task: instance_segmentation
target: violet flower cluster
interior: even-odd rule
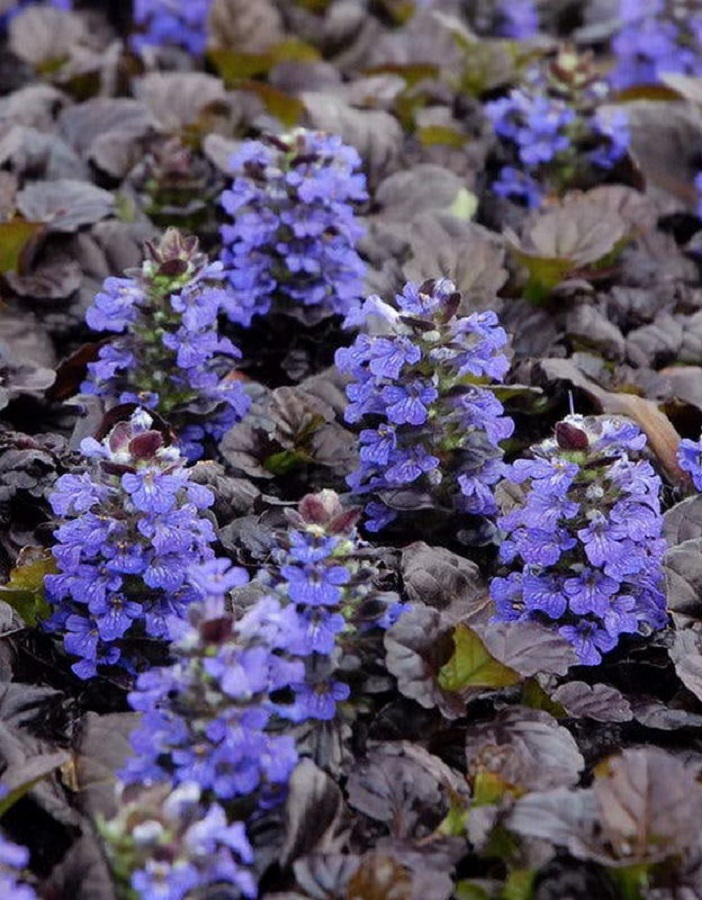
[[[697,441],[693,441],[689,439],[685,439],[681,440],[678,448],[677,457],[680,468],[689,473],[696,490],[702,492],[702,437]]]
[[[222,227],[223,248],[222,257],[232,293],[226,310],[233,321],[248,327],[254,315],[303,309],[313,320],[334,314],[345,315],[359,302],[366,268],[355,248],[363,233],[354,208],[367,199],[365,176],[360,172],[361,160],[355,149],[344,144],[339,137],[301,129],[287,136],[245,141],[229,162],[234,178],[231,188],[222,194],[222,206],[234,221]]]
[[[702,75],[702,10],[698,0],[620,0],[618,17],[623,26],[613,40],[612,47],[617,61],[609,77],[614,87],[621,89],[643,84],[652,84],[658,82],[662,73],[676,73],[694,76]]]
[[[496,195],[522,200],[530,208],[538,207],[548,192],[560,194],[571,188],[593,186],[624,158],[629,146],[630,136],[627,115],[622,111],[601,112],[600,107],[608,98],[608,86],[591,68],[588,60],[580,60],[570,52],[564,50],[547,70],[533,69],[523,86],[514,89],[506,96],[485,104],[485,111],[492,122],[506,161],[491,188]]]
[[[141,724],[132,735],[133,755],[121,776],[126,783],[152,784],[169,780],[176,785],[192,782],[199,786],[205,799],[226,803],[237,798],[258,798],[265,794],[267,803],[286,783],[297,761],[294,739],[280,731],[281,720],[288,719],[295,704],[271,699],[273,694],[286,691],[304,678],[304,664],[282,651],[287,641],[287,622],[281,602],[272,596],[261,599],[239,619],[226,610],[225,595],[231,588],[240,586],[248,580],[243,570],[231,567],[226,559],[214,559],[190,569],[190,582],[202,602],[192,607],[188,623],[175,622],[171,650],[175,662],[169,667],[156,667],[141,674],[129,699],[133,708],[143,714]]]
[[[209,263],[205,254],[199,252],[197,238],[184,236],[176,229],[169,229],[158,244],[146,243],[148,257],[140,270],[128,272],[124,278],[109,277],[86,314],[87,324],[96,331],[114,332],[120,335],[101,346],[97,360],[88,364],[89,377],[82,386],[83,391],[106,398],[110,404],[134,403],[156,411],[176,426],[182,446],[189,459],[197,459],[202,453],[202,442],[207,438],[217,440],[248,411],[249,399],[241,383],[233,377],[233,363],[241,354],[228,339],[219,337],[217,319],[226,297],[221,263]]]
[[[63,520],[54,533],[57,543],[52,550],[60,573],[46,576],[47,601],[55,608],[45,627],[62,637],[66,652],[79,659],[71,668],[81,678],[88,679],[105,667],[119,667],[131,673],[143,664],[151,642],[168,639],[167,621],[171,616],[184,617],[189,603],[198,596],[185,575],[190,564],[211,559],[215,535],[211,522],[200,513],[215,502],[210,489],[190,481],[183,457],[175,447],[165,445],[162,434],[151,428],[152,419],[144,410],[137,410],[128,422],[117,423],[102,441],[86,437],[80,447],[90,466],[89,472],[61,475],[49,499],[54,513]]]
[[[500,560],[514,571],[491,581],[490,590],[500,621],[536,620],[553,627],[572,644],[584,665],[599,664],[602,654],[614,649],[622,634],[644,633],[664,627],[667,621],[662,566],[665,545],[659,495],[662,483],[649,462],[639,458],[647,440],[634,424],[625,419],[570,416],[557,425],[555,437],[536,446],[530,459],[519,459],[510,467],[509,480],[522,487],[522,499],[497,521],[505,536],[500,549]]]
[[[351,348],[338,349],[335,362],[340,371],[352,379],[346,390],[349,403],[344,415],[347,422],[360,425],[360,466],[347,480],[354,493],[372,497],[366,507],[368,530],[378,531],[397,517],[397,509],[436,505],[441,509],[488,516],[496,511],[492,488],[505,472],[499,443],[510,436],[514,427],[488,383],[502,381],[510,365],[502,351],[508,340],[494,312],[476,312],[466,316],[458,315],[460,297],[451,281],[443,279],[420,285],[409,282],[395,299],[396,309],[375,296],[368,299],[359,315],[349,325],[380,318],[383,332],[359,335]]]
[[[37,900],[37,896],[33,888],[22,881],[22,871],[27,868],[29,861],[29,853],[26,848],[12,842],[0,832],[0,897],[16,900]]]
[[[98,826],[117,885],[129,897],[137,896],[146,900],[179,900],[200,895],[199,891],[216,890],[228,885],[235,889],[237,896],[252,897],[256,896],[256,884],[249,867],[254,855],[243,822],[229,822],[224,808],[215,802],[204,803],[200,786],[194,782],[186,782],[174,788],[167,782],[148,788],[122,786],[118,793],[117,815],[112,820],[99,822]]]
[[[267,586],[283,602],[286,625],[284,651],[305,661],[304,678],[294,685],[295,703],[288,716],[294,721],[330,721],[337,715],[338,709],[351,695],[351,682],[364,673],[369,673],[375,661],[382,656],[383,632],[397,620],[404,608],[395,593],[380,591],[376,586],[378,571],[355,527],[360,510],[344,510],[335,491],[324,490],[301,500],[297,511],[288,511],[289,529],[278,533],[271,554],[271,564],[259,573],[257,580]]]
[[[207,45],[207,22],[212,0],[134,0],[133,16],[135,26],[140,30],[131,37],[131,44],[136,51],[149,46],[178,46],[196,55],[203,55]]]

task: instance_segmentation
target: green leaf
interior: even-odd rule
[[[285,93],[267,84],[250,80],[240,83],[238,87],[256,94],[264,104],[269,113],[279,119],[281,123],[287,127],[291,128],[298,124],[304,112],[304,105],[300,100]]]
[[[437,830],[439,834],[450,837],[465,837],[467,820],[469,813],[461,799],[454,795],[451,799],[449,810],[445,817],[439,825]]]
[[[284,475],[311,461],[309,455],[303,452],[294,450],[285,450],[270,455],[264,460],[263,464],[265,469],[274,475]]]
[[[650,864],[642,864],[621,868],[611,868],[607,871],[610,877],[616,884],[623,899],[624,900],[642,900],[646,896],[644,892],[649,883]]]
[[[317,62],[320,57],[318,51],[302,40],[292,39],[280,43],[263,53],[246,53],[228,49],[213,49],[209,51],[208,56],[227,86],[231,88],[239,86],[240,82],[256,77],[267,75],[274,66],[281,62],[289,61],[302,62]]]
[[[468,141],[468,136],[457,130],[447,126],[435,125],[418,128],[417,135],[423,146],[428,147],[437,145],[448,146],[457,149],[462,149]],[[465,194],[470,194],[466,190]]]
[[[468,688],[488,688],[497,689],[518,683],[521,679],[520,675],[494,658],[488,651],[479,637],[470,627],[459,623],[453,632],[454,652],[448,662],[440,669],[438,679],[440,686],[445,690],[459,693]]]
[[[476,884],[469,880],[463,880],[456,883],[456,887],[454,895],[454,900],[490,900],[490,895],[482,885]]]
[[[32,627],[50,616],[50,608],[45,598],[44,579],[47,574],[54,574],[57,570],[53,556],[47,551],[40,551],[41,555],[36,557],[36,548],[27,548],[20,554],[19,565],[12,570],[8,583],[0,587],[0,599],[13,608],[28,626]],[[33,557],[26,561],[22,558]]]
[[[510,872],[501,895],[501,900],[530,900],[532,895],[534,880],[536,875],[536,871],[527,869],[518,869]]]
[[[21,259],[23,252],[33,237],[41,231],[44,227],[43,223],[31,222],[18,218],[8,222],[0,222],[0,273],[16,272],[21,263]]]
[[[566,711],[562,705],[556,702],[552,701],[535,678],[529,678],[522,686],[521,702],[523,706],[548,712],[556,718],[563,718],[567,715]]]

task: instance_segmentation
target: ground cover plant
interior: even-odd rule
[[[69,900],[690,900],[702,890],[702,2],[655,0],[133,0],[0,1],[0,896]]]

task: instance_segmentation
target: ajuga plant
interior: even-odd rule
[[[217,803],[204,801],[202,789],[195,780],[172,786],[168,781],[149,787],[120,785],[118,789],[117,815],[111,820],[97,822],[115,880],[115,886],[119,900],[133,900],[134,896],[150,900],[183,900],[187,897],[200,897],[202,892],[230,887],[229,892],[216,896],[256,896],[256,883],[249,869],[254,854],[241,821],[229,822],[224,808]]]
[[[618,18],[622,27],[611,43],[617,61],[609,77],[612,84],[620,89],[643,84],[651,84],[659,81],[661,73],[678,73],[695,76],[702,74],[702,8],[698,0],[620,0]]]
[[[294,687],[296,696],[293,717],[298,720],[331,720],[336,716],[338,703],[363,692],[364,675],[379,675],[377,663],[384,655],[382,644],[384,630],[395,622],[404,608],[396,594],[378,588],[379,572],[369,545],[362,541],[355,526],[361,510],[343,508],[336,492],[324,490],[303,499],[296,510],[287,510],[289,528],[276,533],[269,564],[257,575],[257,581],[267,586],[284,604],[287,625],[284,650],[305,660],[305,677]]]
[[[626,114],[620,111],[606,114],[599,109],[608,100],[609,90],[606,82],[597,72],[590,57],[565,49],[546,65],[532,68],[521,86],[515,88],[506,96],[487,103],[485,109],[500,143],[503,164],[498,177],[492,184],[492,191],[498,195],[522,200],[530,207],[537,207],[548,193],[563,194],[567,189],[591,187],[602,181],[627,152],[630,136]]]
[[[133,755],[120,776],[128,786],[171,784],[197,790],[196,807],[219,821],[222,829],[258,819],[285,797],[286,785],[299,757],[292,728],[297,723],[329,721],[338,714],[337,706],[350,699],[351,684],[369,672],[371,647],[379,656],[383,629],[395,621],[402,608],[395,594],[381,592],[375,587],[376,570],[354,528],[357,512],[343,510],[335,493],[328,491],[306,497],[290,516],[290,530],[276,537],[270,563],[258,579],[265,589],[256,601],[234,614],[224,595],[247,580],[243,570],[231,567],[227,560],[214,559],[189,571],[191,583],[204,600],[190,607],[189,622],[174,621],[173,665],[142,672],[129,699],[133,708],[144,715],[132,738]],[[113,828],[122,841],[130,842],[127,812]],[[236,849],[242,862],[248,859],[238,828]],[[118,854],[120,859],[139,859],[136,847]],[[142,878],[142,869],[130,876]]]
[[[361,297],[365,267],[355,248],[363,232],[356,215],[355,206],[367,199],[365,176],[360,171],[361,162],[358,153],[336,136],[300,129],[286,136],[245,141],[229,162],[235,181],[222,196],[222,206],[234,221],[222,227],[223,248],[222,256],[232,292],[227,311],[232,321],[248,327],[254,315],[305,309],[307,315],[317,320],[333,314],[347,315]]]
[[[183,450],[191,460],[202,455],[202,444],[207,438],[217,440],[234,424],[244,417],[248,409],[249,399],[241,383],[233,377],[233,365],[240,353],[229,340],[218,335],[217,319],[226,297],[221,264],[208,262],[195,237],[185,237],[176,229],[169,229],[157,244],[146,243],[147,258],[139,270],[128,272],[124,278],[109,277],[86,314],[87,324],[96,331],[115,332],[120,335],[101,346],[97,360],[88,364],[88,378],[81,389],[105,398],[109,404],[134,403],[156,411],[176,427]]]
[[[13,843],[0,833],[0,897],[16,900],[37,900],[37,896],[33,888],[22,881],[22,871],[27,867],[29,860],[29,851],[24,847]]]
[[[622,634],[648,633],[665,626],[667,620],[663,582],[662,559],[665,549],[659,495],[662,483],[649,462],[641,457],[647,439],[632,422],[619,418],[569,416],[556,426],[555,437],[533,447],[531,458],[514,461],[507,478],[521,488],[521,497],[515,504],[512,493],[498,524],[504,535],[499,557],[510,573],[493,578],[490,588],[500,622],[535,620],[553,627],[573,645],[583,664],[594,665],[617,644]]]
[[[49,500],[55,515],[61,518],[53,553],[60,573],[46,576],[47,598],[54,612],[45,624],[49,631],[61,636],[66,652],[78,658],[71,668],[83,680],[116,666],[131,673],[148,663],[152,642],[168,640],[167,620],[171,617],[184,617],[189,603],[198,596],[186,577],[188,566],[213,558],[214,529],[202,512],[215,501],[208,488],[190,481],[186,462],[176,446],[168,446],[147,412],[137,409],[128,421],[118,422],[102,440],[87,437],[80,445],[89,470],[79,474],[61,475]]]
[[[180,136],[155,136],[141,159],[129,175],[128,182],[135,194],[139,206],[159,228],[174,225],[203,234],[217,233],[215,218],[218,196],[221,192],[223,181],[212,163],[200,152]]]
[[[256,894],[237,864],[252,860],[243,829],[246,824],[277,805],[285,794],[285,788],[298,759],[294,738],[286,732],[286,723],[294,708],[290,686],[304,682],[304,663],[284,651],[287,623],[281,603],[274,596],[262,598],[239,618],[226,607],[225,593],[248,580],[243,570],[232,568],[227,560],[215,559],[191,570],[191,581],[204,601],[191,607],[188,623],[178,623],[171,648],[172,666],[155,667],[141,675],[129,699],[133,708],[142,713],[142,721],[132,735],[133,753],[120,777],[132,787],[166,784],[192,792],[195,808],[184,820],[180,811],[170,830],[179,836],[182,849],[170,854],[156,850],[154,862],[149,862],[150,849],[133,846],[130,854],[118,848],[118,860],[123,867],[123,878],[135,886],[156,878],[174,888],[165,898],[178,898],[179,866],[188,866],[187,854],[196,848],[195,838],[207,837],[211,846],[229,847],[225,866],[220,867],[218,883],[235,883],[247,895]],[[201,887],[218,872],[206,868],[201,874],[190,871]],[[124,822],[115,826],[115,834],[127,842],[133,841]],[[192,824],[198,815],[208,824],[200,828]],[[135,869],[124,873],[131,860]]]
[[[497,512],[492,489],[504,472],[500,442],[512,434],[513,423],[490,388],[490,382],[501,382],[510,366],[502,350],[508,339],[494,312],[476,312],[466,316],[458,315],[460,296],[451,280],[443,279],[418,285],[408,282],[392,307],[376,296],[370,297],[350,324],[382,320],[381,333],[361,333],[350,348],[338,349],[335,362],[340,371],[351,378],[346,390],[349,402],[345,412],[346,422],[360,425],[360,466],[347,480],[356,495],[368,496],[366,528],[377,532],[397,517],[397,510],[432,506],[441,510],[487,516]]]
[[[131,44],[138,51],[149,46],[178,46],[196,55],[204,54],[207,44],[207,23],[212,0],[134,0],[133,14],[135,27],[139,30],[132,37]]]

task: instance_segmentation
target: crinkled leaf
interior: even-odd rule
[[[702,620],[702,538],[693,538],[669,549],[664,560],[667,602],[669,609],[676,613],[698,621]]]
[[[117,178],[123,177],[139,157],[138,141],[152,130],[155,123],[152,114],[143,102],[129,98],[114,98],[100,97],[64,109],[59,118],[59,128],[66,139],[84,159],[94,163],[98,168]]]
[[[432,833],[438,826],[447,810],[446,794],[440,780],[447,768],[438,758],[432,766],[431,754],[428,767],[423,756],[412,754],[412,744],[386,742],[370,751],[366,759],[356,763],[349,776],[347,789],[350,805],[365,815],[386,825],[393,836],[399,839],[420,838]],[[448,769],[448,780],[453,777]]]
[[[79,807],[94,820],[99,816],[108,820],[117,813],[115,787],[117,779],[116,774],[133,752],[130,742],[130,734],[138,723],[139,717],[134,713],[115,713],[104,715],[88,712],[82,722],[76,745],[74,761],[75,789]]]
[[[664,534],[669,548],[682,544],[686,541],[695,539],[702,538],[702,496],[697,495],[687,498],[674,506],[664,514]]]
[[[60,179],[52,182],[39,182],[28,185],[18,194],[17,201],[18,207],[27,220],[45,223],[49,231],[72,233],[84,226],[93,224],[114,213],[115,201],[112,193],[89,183],[65,179]]]
[[[447,621],[469,620],[486,616],[488,599],[486,585],[476,564],[442,547],[432,547],[420,541],[406,547],[402,553],[401,568],[405,591],[410,602],[419,602],[441,610]]]
[[[688,629],[675,631],[673,647],[669,651],[678,676],[683,683],[698,699],[702,701],[702,642],[699,632]]]
[[[504,230],[507,243],[517,259],[529,272],[529,280],[525,291],[534,299],[540,299],[568,277],[586,273],[593,274],[592,266],[600,265],[622,247],[630,230],[626,221],[615,211],[607,213],[598,202],[589,202],[587,194],[534,215],[526,222],[521,241],[511,229]]]
[[[475,628],[485,646],[494,658],[523,677],[530,677],[539,673],[565,675],[570,667],[578,663],[578,657],[571,645],[559,634],[537,623],[531,622],[502,623],[492,622],[486,625],[476,625]]]
[[[213,0],[209,13],[208,28],[211,46],[215,48],[225,48],[253,54],[265,52],[272,46],[281,42],[284,36],[281,18],[272,0],[257,0],[256,4],[247,0]]]
[[[583,847],[583,837],[587,838],[594,830],[597,812],[595,800],[591,793],[586,791],[571,791],[566,788],[559,788],[551,791],[531,793],[517,800],[505,823],[510,829],[523,836],[549,841],[560,847],[567,847],[572,854],[581,858],[587,855]]]
[[[523,708],[502,710],[493,721],[473,725],[466,733],[466,760],[469,771],[474,775],[485,773],[498,776],[502,783],[519,791],[541,791],[576,785],[585,766],[585,762],[571,734],[546,711]]]
[[[71,260],[64,262],[46,262],[31,271],[31,273],[23,276],[10,273],[6,274],[6,279],[14,292],[19,296],[45,300],[63,300],[72,296],[82,285],[84,277],[80,264],[76,261]]]
[[[669,211],[695,207],[697,200],[694,180],[699,168],[697,148],[702,141],[702,112],[692,102],[664,103],[642,100],[618,107],[626,112],[631,133],[630,152],[649,184],[665,192],[672,202]]]
[[[146,105],[161,128],[170,133],[180,133],[188,126],[196,124],[206,110],[227,105],[228,99],[224,84],[219,78],[199,72],[155,72],[146,75],[137,82],[135,88],[136,97]]]
[[[649,861],[675,854],[695,841],[697,825],[702,814],[702,787],[697,780],[695,767],[686,765],[683,761],[658,749],[627,749],[619,756],[611,757],[598,768],[592,791],[599,813],[599,820],[603,833],[603,843],[614,857],[631,862],[638,858]]]
[[[565,710],[567,715],[574,718],[586,718],[601,722],[624,722],[632,720],[633,715],[629,701],[616,689],[608,685],[602,684],[590,685],[584,682],[574,681],[565,683],[556,689],[551,695],[551,700],[561,705]]]
[[[286,824],[285,841],[281,851],[281,862],[286,866],[301,857],[314,853],[335,853],[342,849],[346,841],[345,807],[342,792],[332,778],[316,766],[311,760],[302,759],[290,778],[285,810]]]
[[[427,163],[421,163],[408,170],[395,173],[382,181],[375,194],[374,200],[380,207],[383,220],[407,223],[423,212],[434,210],[449,212],[464,188],[464,181],[452,172],[439,166]]]
[[[492,656],[477,633],[469,626],[459,623],[453,631],[454,651],[448,662],[440,669],[438,677],[439,685],[445,690],[457,693],[463,693],[471,689],[497,689],[518,683],[521,679],[518,673],[504,665]]]
[[[43,67],[49,64],[59,64],[69,59],[75,48],[86,41],[87,35],[85,24],[79,16],[47,6],[32,6],[12,19],[9,26],[9,36],[10,46],[14,54],[22,60],[36,67]]]
[[[93,833],[86,826],[82,835],[72,846],[66,855],[52,871],[42,887],[45,897],[69,897],[73,900],[118,900],[113,878],[108,868],[102,848]]]

